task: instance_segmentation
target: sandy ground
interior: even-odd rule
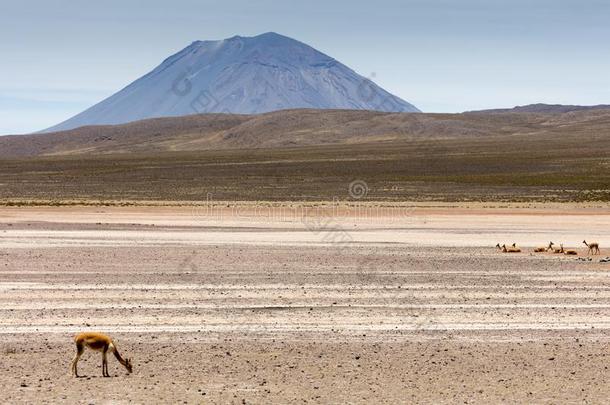
[[[597,239],[602,246],[602,258],[610,255],[610,212],[605,208],[566,206],[550,208],[402,207],[395,211],[356,213],[350,210],[284,213],[225,209],[213,212],[198,208],[132,207],[1,208],[0,213],[0,399],[1,403],[285,403],[398,403],[603,403],[610,395],[610,264],[560,255],[531,253],[531,247],[554,241],[578,249],[584,258],[583,238]],[[81,379],[70,377],[69,366],[74,353],[72,335],[85,329],[111,333],[123,354],[134,359],[134,374],[128,375],[112,357],[109,364],[113,378],[101,378],[100,354],[87,352],[80,362]],[[522,245],[524,253],[507,256],[492,248],[497,241]]]

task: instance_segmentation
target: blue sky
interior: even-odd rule
[[[427,112],[452,112],[527,104],[537,102],[591,105],[610,102],[610,0],[407,0],[345,1],[213,0],[106,0],[102,2],[71,0],[3,0],[0,4],[0,134],[23,133],[39,130],[65,120],[115,92],[155,67],[166,57],[196,40],[220,39],[238,35],[250,36],[273,31],[298,39],[341,61],[366,77],[375,72],[375,82]]]

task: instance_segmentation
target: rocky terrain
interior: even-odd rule
[[[610,305],[610,263],[582,262],[562,255],[532,254],[532,247],[552,239],[587,253],[580,244],[584,234],[602,243],[602,258],[610,253],[609,215],[607,207],[557,205],[553,207],[400,207],[384,212],[327,209],[260,211],[253,205],[235,209],[73,207],[69,208],[3,208],[0,213],[0,401],[7,403],[36,402],[106,403],[111,402],[231,403],[342,402],[496,403],[501,402],[555,403],[602,402],[608,397]],[[101,378],[101,355],[87,351],[80,363],[81,379],[70,377],[69,368],[75,350],[72,336],[83,329],[111,333],[123,355],[134,358],[134,373],[130,375],[110,358],[111,378]],[[525,251],[519,255],[501,254],[493,246],[497,241],[518,242]]]

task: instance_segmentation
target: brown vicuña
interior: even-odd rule
[[[575,250],[570,249],[568,250],[564,250],[563,244],[561,244],[561,251],[566,255],[578,255],[578,252]]]
[[[502,247],[502,251],[505,253],[520,253],[521,251],[522,250],[514,245],[516,244],[513,244],[513,246],[507,248],[506,245],[503,245]]]
[[[127,370],[130,374],[132,371],[132,366],[131,359],[128,358],[124,359],[123,358],[118,351],[115,343],[110,337],[101,333],[93,332],[85,332],[77,335],[74,339],[76,344],[77,352],[75,357],[72,362],[72,373],[78,378],[77,366],[78,362],[86,347],[92,350],[102,352],[102,375],[105,377],[110,377],[108,370],[107,354],[109,351],[113,353],[116,358]]]
[[[593,253],[594,255],[599,254],[600,254],[599,243],[595,242],[587,243],[585,239],[583,242],[588,248],[589,249],[588,254],[589,254]]]

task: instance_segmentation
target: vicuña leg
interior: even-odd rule
[[[77,377],[78,377],[77,368],[77,364],[80,358],[84,351],[84,346],[81,344],[77,343],[77,352],[72,362],[72,373]]]
[[[107,352],[108,349],[106,348],[105,347],[102,353],[102,360],[103,377],[109,377],[108,369]]]

